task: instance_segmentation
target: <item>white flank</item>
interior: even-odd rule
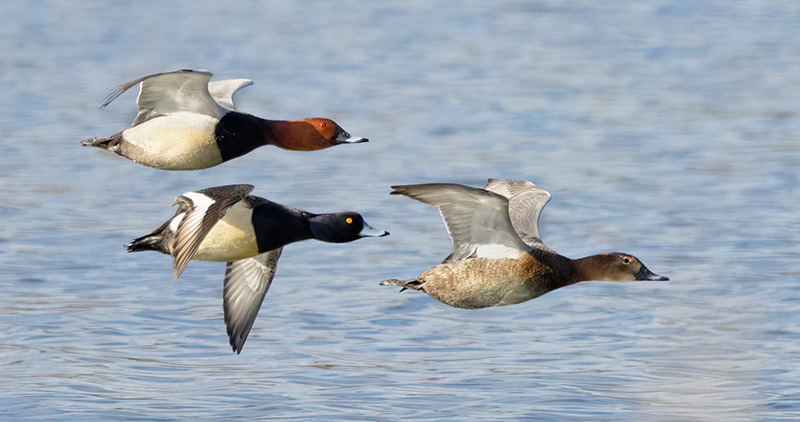
[[[194,259],[206,261],[231,262],[255,256],[259,254],[256,237],[252,222],[252,208],[248,207],[244,201],[240,201],[231,207],[222,219],[212,228],[195,254]]]
[[[126,156],[135,161],[153,167],[171,170],[182,170],[211,167],[222,162],[222,158],[216,144],[214,133],[216,125],[219,120],[210,116],[189,112],[178,112],[173,114],[157,117],[127,129],[123,133],[124,140],[128,144]]]

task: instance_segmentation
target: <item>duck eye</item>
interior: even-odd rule
[[[321,129],[325,129],[327,126],[326,122],[321,122],[319,125],[319,126]]]
[[[629,258],[625,257],[623,257],[622,260],[625,264],[628,264],[632,261]]]
[[[354,220],[350,217],[347,217],[345,221],[346,221],[347,224],[351,224],[353,221]]]

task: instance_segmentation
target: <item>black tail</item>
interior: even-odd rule
[[[150,250],[159,251],[161,250],[160,246],[162,238],[158,236],[148,235],[136,239],[129,243],[124,246],[130,252],[134,252]]]
[[[125,248],[130,252],[146,251],[151,250],[169,254],[170,253],[166,250],[163,233],[169,224],[169,220],[160,227],[155,230],[151,233],[136,239],[125,245]]]

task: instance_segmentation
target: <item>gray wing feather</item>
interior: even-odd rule
[[[274,277],[278,261],[283,248],[277,248],[254,257],[227,263],[223,294],[223,301],[224,317],[231,346],[236,353],[240,353],[247,338]]]
[[[509,218],[508,209],[508,201],[505,197],[484,190],[456,184],[422,184],[420,185],[394,186],[392,194],[401,194],[424,203],[438,207],[448,230],[453,244],[452,252],[445,261],[464,259],[481,255],[479,250],[482,245],[497,245],[516,251],[529,251],[530,249],[517,235]]]
[[[176,198],[175,203],[179,205],[177,213],[186,212],[177,228],[172,247],[174,277],[178,278],[194,255],[200,245],[212,228],[225,214],[232,206],[246,197],[253,189],[253,185],[230,185],[205,189],[200,191],[187,193]]]
[[[182,111],[188,111],[208,115],[215,118],[220,118],[227,111],[216,103],[209,92],[208,86],[212,73],[205,71],[184,69],[176,71],[161,73],[146,76],[121,85],[110,92],[102,104],[101,108],[106,106],[123,93],[135,85],[140,84],[140,90],[137,100],[139,111],[137,116],[132,125],[135,126],[153,118],[159,116]]]
[[[209,92],[213,99],[221,106],[234,112],[236,109],[233,99],[234,94],[239,90],[245,87],[252,85],[254,81],[247,79],[228,79],[230,80],[225,80],[210,82],[208,85]]]
[[[528,181],[501,179],[490,179],[485,189],[503,196],[509,200],[509,215],[512,225],[523,242],[532,247],[551,251],[542,242],[538,227],[538,220],[543,209],[551,197],[550,193]]]

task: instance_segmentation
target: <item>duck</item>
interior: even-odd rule
[[[119,86],[110,92],[101,105],[103,109],[130,88],[139,84],[138,113],[130,127],[109,137],[96,137],[82,141],[83,146],[105,149],[145,166],[165,170],[195,170],[209,168],[246,154],[262,145],[274,145],[283,149],[298,151],[315,151],[343,144],[355,144],[368,142],[368,138],[354,138],[334,121],[326,118],[309,118],[288,121],[263,119],[237,110],[232,97],[237,91],[254,83],[248,79],[233,79],[210,82],[213,73],[203,70],[182,69],[142,77]]]
[[[151,233],[135,239],[125,246],[128,252],[155,251],[171,255],[174,279],[181,275],[190,260],[227,262],[223,286],[223,312],[230,344],[234,352],[240,354],[274,277],[278,261],[285,245],[309,239],[333,243],[351,242],[366,237],[383,237],[390,233],[375,229],[366,223],[361,215],[355,212],[343,212],[316,214],[300,210],[248,194],[254,189],[253,185],[241,184],[214,187],[182,194],[175,199],[176,211],[172,217]]]
[[[484,189],[457,184],[439,183],[392,186],[392,195],[402,195],[439,208],[452,241],[452,251],[443,261],[414,278],[383,280],[380,285],[399,287],[403,290],[420,291],[447,305],[458,308],[473,309],[518,304],[541,296],[554,290],[580,282],[594,280],[603,281],[670,280],[651,272],[636,256],[619,252],[603,253],[572,260],[555,252],[543,243],[539,234],[538,221],[541,211],[551,198],[550,193],[528,181],[505,179],[490,179]]]

